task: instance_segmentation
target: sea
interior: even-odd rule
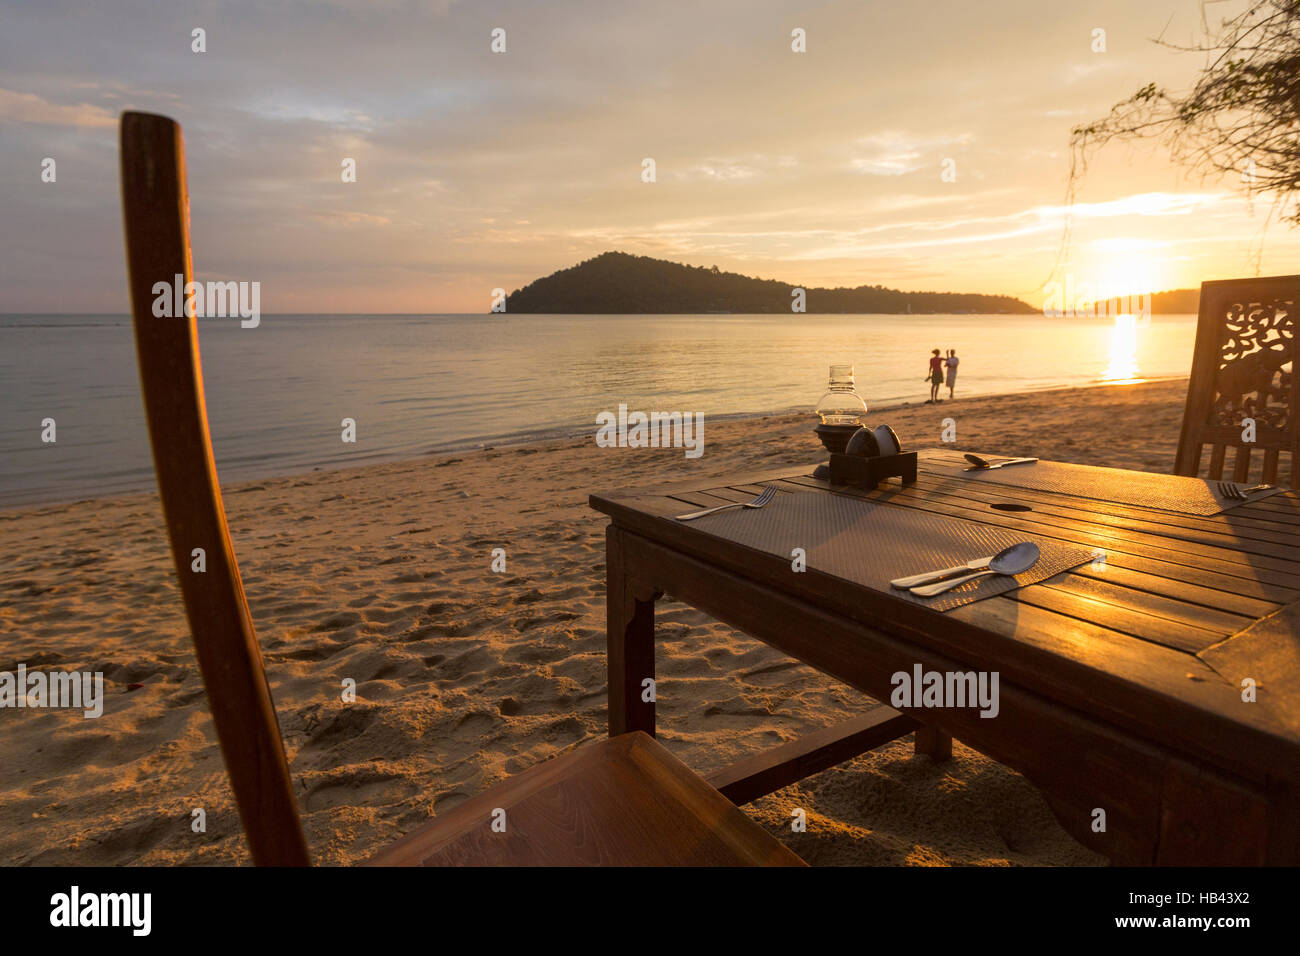
[[[1191,366],[1196,316],[1091,318],[994,315],[495,315],[264,315],[256,328],[243,328],[238,318],[200,318],[200,345],[214,452],[223,483],[579,434],[595,435],[597,414],[630,410],[702,413],[707,420],[812,409],[825,391],[830,364],[854,365],[858,391],[871,408],[926,400],[930,349],[956,349],[960,361],[956,398],[1186,376]],[[154,481],[129,315],[0,315],[0,509],[145,491]],[[355,421],[355,442],[342,442],[344,418]]]

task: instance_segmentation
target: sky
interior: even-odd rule
[[[1176,0],[1062,3],[1014,0],[768,2],[761,0],[530,2],[271,0],[256,2],[0,0],[0,312],[126,312],[127,302],[117,162],[117,116],[128,109],[165,113],[183,124],[187,152],[196,279],[260,281],[263,312],[484,312],[496,287],[508,290],[606,251],[618,250],[811,286],[878,284],[901,289],[1001,293],[1042,304],[1045,282],[1067,276],[1114,295],[1195,286],[1208,279],[1294,272],[1300,234],[1268,219],[1269,200],[1247,196],[1238,176],[1212,177],[1175,165],[1160,143],[1112,144],[1095,157],[1077,189],[1069,248],[1062,244],[1071,126],[1097,118],[1149,81],[1186,89],[1205,61],[1152,42],[1194,43],[1241,3]],[[356,182],[341,181],[343,159],[356,162]],[[44,159],[55,159],[55,183],[40,178]],[[205,30],[206,52],[192,51],[195,28]],[[806,53],[791,50],[796,28],[806,35]],[[497,28],[505,31],[505,53],[491,50]],[[654,159],[655,182],[642,181],[646,158]]]

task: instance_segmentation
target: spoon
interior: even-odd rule
[[[936,584],[914,587],[910,589],[910,593],[923,597],[932,597],[943,593],[962,584],[990,574],[1016,575],[1028,570],[1036,564],[1040,557],[1040,550],[1037,544],[1030,542],[1023,542],[1011,546],[998,553],[989,563],[989,569],[947,580]]]
[[[995,463],[974,454],[967,453],[963,456],[978,469],[995,469],[1017,464],[1034,463],[1039,460],[1036,458],[1016,458],[1001,462]]]

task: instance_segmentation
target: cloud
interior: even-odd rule
[[[112,111],[86,103],[71,105],[53,104],[38,95],[0,88],[0,120],[11,122],[44,125],[82,127],[110,127],[116,125],[117,117]]]
[[[328,225],[350,226],[355,225],[389,225],[393,222],[389,217],[354,211],[341,211],[337,212],[321,212],[309,214],[308,218],[313,221]]]
[[[701,163],[697,163],[683,170],[676,178],[682,180],[704,180],[716,182],[728,182],[755,178],[757,170],[752,167],[732,163],[707,161]]]
[[[82,288],[102,289],[99,309],[120,309],[122,258],[114,124],[119,108],[166,112],[185,126],[198,266],[222,274],[256,274],[299,308],[462,311],[482,308],[483,287],[516,286],[610,248],[663,255],[755,274],[803,276],[830,285],[922,277],[934,287],[1009,292],[1051,268],[1064,230],[1069,130],[1149,80],[1173,87],[1195,76],[1197,63],[1142,46],[1165,26],[1168,12],[1116,0],[1044,23],[1039,0],[935,1],[939,16],[918,17],[909,6],[832,0],[799,8],[811,52],[790,52],[790,5],[776,0],[722,0],[692,6],[688,27],[647,2],[496,0],[489,5],[432,0],[287,0],[258,4],[211,3],[200,22],[188,6],[133,0],[81,5],[70,32],[66,0],[27,5],[0,30],[0,154],[60,158],[59,186],[34,188],[35,175],[0,178],[0,207],[15,227],[0,235],[0,312],[32,307],[55,312],[72,303],[63,272],[75,261]],[[1191,284],[1204,262],[1229,270],[1259,227],[1229,181],[1185,192],[1165,154],[1127,158],[1122,146],[1098,158],[1078,195],[1102,200],[1071,209],[1076,252],[1113,236],[1205,243],[1206,254],[1176,280]],[[1104,23],[1115,53],[1089,53],[1090,29]],[[509,53],[491,53],[488,30],[499,25],[509,30]],[[208,53],[191,54],[188,31],[197,24],[208,29]],[[1297,244],[1277,230],[1268,239],[1281,261]],[[656,158],[658,183],[640,181],[641,159]],[[358,182],[340,182],[340,160],[357,160]],[[940,163],[951,156],[959,165],[957,182],[942,182]]]
[[[1032,212],[1042,220],[1062,222],[1067,214],[1073,218],[1093,219],[1135,216],[1156,216],[1187,215],[1217,204],[1231,197],[1224,193],[1189,193],[1147,192],[1096,203],[1077,203],[1070,207],[1058,205],[1037,207]]]
[[[849,161],[849,168],[860,174],[883,176],[898,176],[917,171],[937,162],[938,151],[955,146],[968,146],[975,138],[968,133],[933,136],[890,130],[858,138],[854,144],[856,149],[865,151],[866,155],[853,156]]]

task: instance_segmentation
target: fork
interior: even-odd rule
[[[1268,484],[1261,484],[1246,488],[1241,488],[1234,483],[1220,481],[1218,485],[1220,493],[1225,498],[1236,500],[1246,500],[1250,494],[1260,491],[1270,490],[1272,486]]]
[[[751,501],[732,503],[676,516],[676,520],[688,521],[731,508],[737,508],[756,509],[761,508],[771,501],[776,495],[776,488],[767,485],[762,492]]]

